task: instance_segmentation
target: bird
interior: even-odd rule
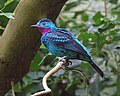
[[[93,60],[91,55],[87,48],[73,35],[70,31],[63,28],[60,28],[56,27],[56,26],[50,19],[46,18],[42,18],[37,22],[38,23],[34,25],[30,25],[33,27],[37,27],[39,31],[40,31],[42,35],[41,40],[40,40],[42,44],[46,47],[51,54],[58,57],[64,57],[65,55],[65,59],[76,59],[85,61],[89,63],[98,73],[102,78],[104,77],[104,73],[103,72]]]

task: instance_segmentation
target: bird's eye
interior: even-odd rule
[[[44,22],[41,24],[45,26],[46,24],[46,22]]]

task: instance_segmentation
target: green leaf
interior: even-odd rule
[[[26,75],[29,77],[33,80],[34,79],[38,79],[43,77],[44,75],[44,73],[42,72],[35,72],[31,71]],[[24,78],[24,80],[28,79],[27,80],[30,78]],[[29,81],[30,81],[30,80],[29,79]]]
[[[75,13],[73,17],[73,18],[77,18],[77,16],[81,15],[81,14],[85,12],[83,11],[77,11],[79,12],[75,12]]]
[[[89,19],[88,15],[85,13],[81,14],[82,17],[80,18],[85,22],[89,20]]]
[[[0,30],[3,30],[6,29],[1,26],[0,27]]]
[[[49,53],[45,55],[39,64],[39,66],[43,64],[46,65],[53,63],[52,62],[55,58],[55,56],[54,56]]]
[[[95,32],[96,38],[96,42],[97,52],[99,53],[103,46],[106,42],[106,36],[102,34],[96,33]]]
[[[13,11],[14,11],[16,7],[19,2],[19,0],[13,0],[12,2],[8,2],[4,8],[4,9],[1,10],[6,13],[8,12],[13,13]],[[12,0],[10,0],[10,1],[11,1]]]
[[[42,84],[40,83],[40,81],[37,80],[34,80],[33,82],[27,85],[24,85],[24,87],[21,89],[24,90],[24,93],[22,92],[23,94],[21,96],[30,96],[32,94],[36,92],[43,89],[42,87]],[[17,96],[19,96],[17,95]],[[23,94],[24,94],[24,95]],[[26,95],[25,95],[26,94]]]
[[[117,77],[117,81],[116,79],[117,86],[116,84],[117,90],[115,96],[119,96],[120,94],[120,90],[119,92],[120,88],[120,75],[118,73]]]
[[[111,21],[104,21],[104,26],[102,28],[98,28],[99,33],[100,32],[103,32],[107,30],[113,29],[115,27],[115,23],[114,25]]]
[[[5,3],[6,3],[6,0],[0,0],[0,9],[2,9],[3,8]]]
[[[120,13],[120,11],[114,10],[113,9],[112,14],[119,15]]]
[[[93,15],[93,19],[95,23],[95,25],[100,25],[102,23],[103,19],[103,14],[102,16],[101,12],[97,12],[95,15],[94,17]]]
[[[120,38],[119,40],[120,36],[120,35],[116,35],[113,39],[113,41],[120,41]]]
[[[6,1],[5,6],[9,4],[15,0],[7,0],[7,3]]]
[[[5,2],[3,9],[2,7],[2,10],[9,4],[15,0],[7,0],[6,4]]]
[[[64,11],[67,11],[74,7],[75,7],[79,4],[76,2],[72,2],[67,4],[66,5],[64,9]]]
[[[15,92],[19,92],[21,88],[21,86],[20,82],[18,83],[14,86],[14,90]]]
[[[30,69],[34,71],[38,71],[39,70],[39,66],[38,65],[42,59],[39,53],[40,52],[37,52],[30,66]]]
[[[109,0],[110,3],[117,4],[118,0]]]
[[[63,22],[65,21],[60,20],[60,27],[62,28],[66,28],[67,27],[67,23],[66,25],[67,22]]]
[[[22,80],[24,83],[26,85],[32,82],[33,79],[29,76],[27,76],[29,73],[30,75],[30,71],[26,76],[24,76]]]
[[[14,13],[2,13],[4,12],[0,13],[1,17],[2,15],[5,16],[10,19],[14,19]]]
[[[78,39],[83,41],[83,42],[85,46],[90,45],[89,43],[91,42],[95,42],[96,38],[95,39],[95,34],[94,33],[86,32],[82,32],[78,35]],[[92,41],[89,41],[90,40]]]

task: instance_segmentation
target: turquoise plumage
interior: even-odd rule
[[[101,77],[105,76],[104,75],[101,69],[96,65],[92,59],[92,58],[89,52],[85,46],[79,41],[78,40],[74,35],[67,30],[62,28],[57,28],[54,23],[50,20],[46,18],[42,18],[44,19],[40,19],[36,25],[31,25],[34,26],[38,27],[39,30],[42,34],[41,41],[45,46],[48,50],[50,52],[55,56],[61,57],[66,56],[66,59],[76,59],[83,60],[89,62],[92,67],[98,72]]]

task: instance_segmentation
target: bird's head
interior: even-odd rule
[[[52,29],[55,29],[56,27],[54,23],[50,20],[46,18],[43,18],[39,20],[36,25],[32,25],[32,27],[38,27],[39,31],[43,34],[42,35],[47,32],[48,32]]]

